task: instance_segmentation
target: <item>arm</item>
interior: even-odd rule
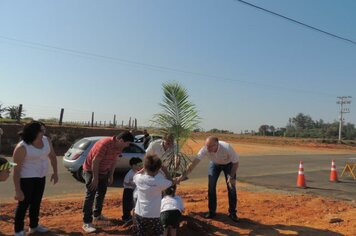
[[[239,164],[239,162],[233,163],[233,167],[232,165],[230,176],[232,177],[235,177],[236,180],[236,174]]]
[[[93,190],[97,189],[99,177],[99,166],[101,159],[100,159],[97,154],[93,159],[92,164],[92,168],[93,176],[90,184],[89,185],[89,189]]]
[[[167,179],[172,180],[172,176],[171,175],[168,171],[166,167],[162,165],[161,169],[165,175],[165,176]]]
[[[20,175],[23,164],[24,159],[26,155],[26,151],[25,147],[17,145],[14,151],[13,155],[13,159],[16,164],[17,162],[17,166],[14,167],[13,178],[13,180],[15,188],[15,200],[22,201],[24,200],[24,196],[20,185]]]
[[[227,182],[230,186],[231,187],[236,185],[236,174],[239,164],[239,162],[235,162],[237,163],[233,163],[233,165],[231,169],[230,175],[228,177]]]
[[[110,170],[108,182],[108,185],[111,185],[113,183],[114,179],[114,175],[117,161],[118,157],[116,157],[115,160],[114,164],[113,164],[111,169]]]
[[[228,178],[228,183],[229,183],[234,186],[236,183],[236,174],[239,164],[239,157],[232,147],[233,146],[229,145],[228,150],[229,151],[229,155],[231,159],[233,166],[232,166],[230,174]]]
[[[196,158],[195,158],[191,164],[189,166],[186,172],[180,177],[180,181],[186,178],[197,165],[200,161],[200,159]]]
[[[54,149],[51,141],[48,139],[49,144],[50,148],[49,158],[50,160],[53,171],[53,173],[51,177],[51,182],[52,180],[54,185],[55,184],[58,182],[58,172],[57,163],[56,152],[55,154]]]

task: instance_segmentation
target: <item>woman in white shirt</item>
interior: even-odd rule
[[[15,232],[15,236],[25,235],[24,228],[24,220],[28,207],[29,209],[29,227],[30,225],[29,233],[39,232],[43,233],[48,231],[48,229],[38,224],[39,218],[40,206],[45,186],[46,179],[45,178],[48,168],[48,158],[49,158],[53,169],[53,173],[51,179],[55,185],[58,181],[56,154],[49,139],[45,135],[45,126],[42,122],[32,121],[24,126],[23,130],[19,133],[22,140],[17,145],[14,151],[13,157],[14,161],[17,165],[14,169],[14,173],[13,177],[15,188],[15,198],[18,202],[15,214],[15,224],[14,228]]]
[[[160,217],[161,223],[164,229],[164,236],[171,235],[171,236],[175,236],[181,220],[182,212],[184,208],[183,202],[180,196],[175,195],[176,189],[176,185],[173,185],[165,190],[164,192],[164,196],[161,201],[161,213]]]

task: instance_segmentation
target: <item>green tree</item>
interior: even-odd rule
[[[269,125],[261,125],[259,128],[259,134],[263,136],[267,135],[269,129]]]
[[[345,139],[352,140],[350,139],[355,139],[356,137],[356,130],[354,124],[348,123],[347,124],[343,126],[343,130],[342,131],[345,138]]]
[[[2,106],[4,105],[2,104],[0,104],[0,118],[4,118],[2,117],[2,113],[6,111],[6,108]]]
[[[20,108],[20,106],[16,106],[12,105],[14,106],[9,106],[5,108],[7,116],[7,118],[13,119],[15,120],[20,119],[24,116],[25,116],[24,110],[21,111],[21,113],[19,112]]]
[[[303,113],[299,113],[296,117],[292,118],[292,123],[295,127],[298,130],[302,130],[308,128],[313,128],[314,126],[314,122],[310,116],[308,115],[304,115]]]
[[[184,173],[190,162],[190,161],[186,154],[182,153],[180,150],[183,145],[188,139],[193,131],[193,130],[197,129],[201,119],[198,115],[195,105],[188,100],[189,96],[186,89],[177,82],[173,82],[169,83],[164,83],[162,87],[163,91],[163,102],[159,104],[163,110],[162,112],[154,115],[153,122],[155,124],[165,133],[174,134],[176,147],[171,153],[166,153],[163,162],[172,176],[176,176],[177,172]]]

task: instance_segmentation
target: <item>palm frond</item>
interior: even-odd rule
[[[177,172],[184,173],[187,167],[191,161],[184,153],[180,152],[180,149],[189,138],[194,129],[198,128],[201,120],[199,116],[195,105],[188,100],[189,96],[186,89],[177,82],[163,83],[163,101],[158,104],[162,107],[162,112],[154,115],[152,122],[166,132],[174,135],[177,147],[175,151],[168,151],[163,158],[163,164],[168,167],[169,172],[174,176]],[[178,164],[176,158],[179,158]]]

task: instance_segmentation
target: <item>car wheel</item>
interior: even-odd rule
[[[84,180],[82,175],[83,171],[82,167],[80,167],[77,171],[73,173],[74,178],[79,181],[83,183],[86,181]]]

